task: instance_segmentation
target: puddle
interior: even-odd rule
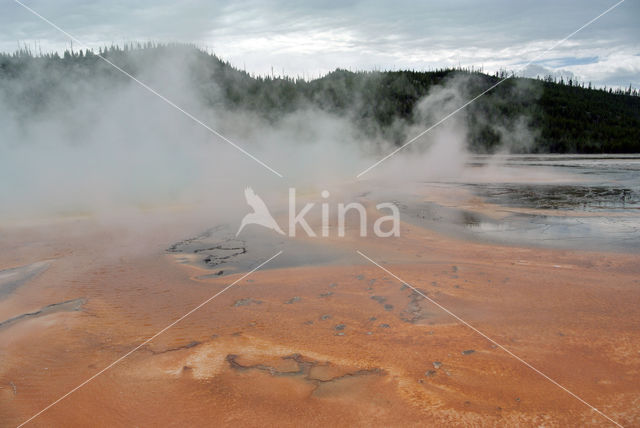
[[[283,251],[281,255],[272,260],[265,268],[272,269],[314,265],[328,265],[344,260],[345,256],[354,256],[344,250],[331,247],[322,242],[315,243],[309,240],[290,238],[278,234],[260,227],[246,228],[239,237],[235,237],[235,232],[230,226],[222,225],[210,229],[197,236],[176,243],[167,249],[168,252],[174,254],[178,262],[210,269],[212,273],[199,277],[204,278],[222,276],[239,272],[248,272],[278,252]]]

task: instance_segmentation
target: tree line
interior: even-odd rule
[[[189,59],[191,76],[204,103],[216,108],[250,110],[271,121],[277,121],[288,113],[311,106],[351,119],[364,134],[379,135],[400,145],[409,137],[404,129],[393,124],[421,124],[416,114],[418,103],[434,89],[458,82],[456,89],[464,99],[470,99],[500,81],[498,86],[468,106],[463,113],[467,126],[469,148],[474,152],[489,153],[507,148],[513,152],[544,153],[640,153],[640,97],[637,89],[596,88],[571,80],[557,79],[551,76],[534,79],[520,77],[501,71],[491,75],[475,69],[447,68],[431,71],[351,71],[339,69],[313,80],[283,76],[256,76],[236,68],[216,56],[189,45],[177,44],[130,44],[100,48],[98,52],[71,49],[62,53],[34,53],[26,47],[10,54],[0,54],[0,95],[24,111],[42,109],[59,94],[64,82],[101,77],[114,84],[124,83],[128,78],[100,59],[100,54],[135,76],[144,62],[176,54]],[[517,144],[523,128],[530,139],[527,144]],[[517,130],[513,123],[521,124]]]

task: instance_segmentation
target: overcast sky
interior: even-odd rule
[[[95,2],[80,0],[20,0],[95,50],[100,46],[135,41],[173,41],[192,42],[253,73],[274,73],[312,78],[337,68],[358,69],[428,69],[457,65],[481,67],[488,72],[504,68],[522,73],[523,66],[614,4],[618,0],[542,1],[487,0],[483,1],[369,1],[335,0],[321,2],[280,0],[276,1],[146,0],[134,2],[122,0]],[[526,74],[562,74],[599,85],[640,87],[640,0],[627,0],[619,6],[529,66]],[[0,5],[0,51],[14,51],[20,43],[39,46],[44,50],[62,50],[70,45],[68,38],[11,0],[4,0]]]

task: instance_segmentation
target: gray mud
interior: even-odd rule
[[[6,298],[10,295],[19,287],[37,276],[48,269],[50,265],[51,261],[42,261],[18,267],[2,270],[0,270],[0,301]]]
[[[274,269],[314,265],[324,265],[333,264],[353,255],[343,250],[332,248],[324,244],[320,240],[316,243],[307,239],[299,239],[286,237],[269,230],[256,226],[244,229],[238,238],[230,226],[220,225],[205,231],[201,234],[176,243],[168,248],[167,252],[175,254],[180,262],[192,264],[212,270],[211,274],[200,276],[204,278],[222,276],[235,273],[249,271],[280,251],[284,251],[264,268]]]

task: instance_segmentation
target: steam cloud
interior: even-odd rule
[[[355,181],[355,175],[396,148],[381,136],[373,138],[366,136],[345,117],[338,117],[310,105],[304,106],[274,122],[247,111],[227,111],[219,100],[204,100],[199,92],[206,72],[204,64],[189,50],[176,50],[161,56],[135,56],[130,65],[138,78],[284,175],[284,180],[277,177],[125,76],[113,79],[114,70],[108,70],[71,81],[64,73],[57,74],[40,63],[29,63],[18,78],[0,81],[0,127],[4,130],[0,139],[0,222],[33,217],[40,218],[55,215],[89,215],[102,218],[166,207],[201,207],[213,222],[231,218],[244,211],[243,188],[249,184],[262,195],[277,194],[284,195],[290,186],[317,192]],[[465,111],[462,111],[364,176],[391,186],[415,179],[435,180],[460,175],[467,161]],[[413,125],[399,120],[392,125],[406,135],[416,135],[467,100],[467,76],[450,79],[445,85],[436,87],[416,105]],[[526,141],[529,127],[523,122],[512,126],[496,125],[502,134],[514,135],[513,141]],[[52,81],[57,95],[42,103],[19,102],[29,96],[51,90]],[[207,80],[209,91],[214,83]]]

